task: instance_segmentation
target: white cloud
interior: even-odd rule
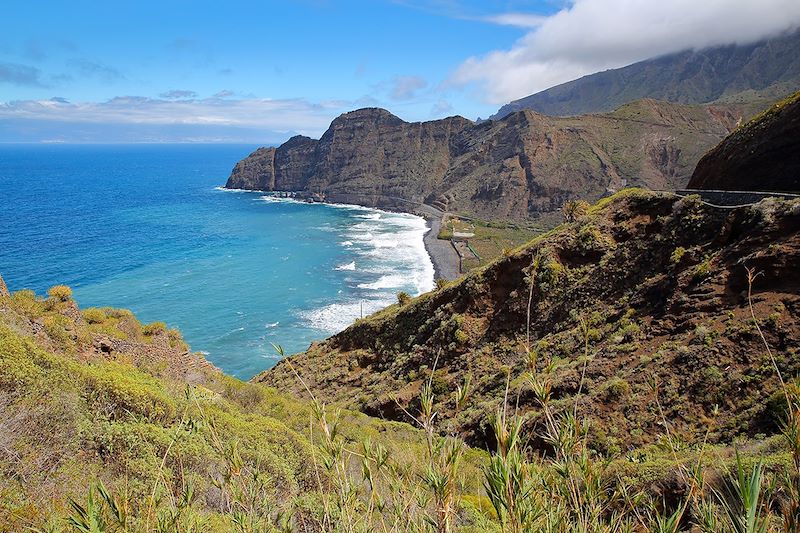
[[[503,13],[501,14],[486,16],[483,20],[496,24],[513,26],[525,28],[535,28],[541,25],[547,20],[547,16],[521,13]]]
[[[415,97],[417,91],[426,87],[427,83],[423,78],[416,76],[398,76],[392,80],[392,86],[390,92],[391,98],[395,100],[409,100]]]
[[[454,110],[453,106],[447,101],[443,99],[439,99],[432,107],[430,113],[430,118],[440,118],[445,117],[452,114]]]
[[[484,92],[485,99],[493,103],[505,103],[581,76],[610,68],[616,68],[651,57],[693,48],[697,49],[724,44],[750,42],[798,27],[800,23],[800,0],[574,0],[569,6],[548,17],[532,16],[528,18],[516,13],[484,18],[494,23],[526,26],[533,28],[508,50],[494,51],[483,56],[468,58],[449,79],[449,84],[460,85],[478,84]]]
[[[245,128],[256,128],[278,132],[296,132],[317,137],[326,130],[332,119],[352,106],[352,101],[333,101],[314,103],[301,99],[225,99],[217,97],[204,99],[186,100],[157,99],[137,96],[120,96],[104,102],[70,102],[61,98],[0,102],[0,121],[40,121],[53,123],[169,126],[176,125],[200,125]]]
[[[180,99],[192,99],[197,97],[198,95],[195,91],[189,90],[185,90],[177,89],[175,90],[171,90],[160,94],[159,96],[165,99],[173,100]]]

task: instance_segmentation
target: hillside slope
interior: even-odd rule
[[[717,101],[772,101],[800,89],[800,30],[790,34],[751,44],[725,46],[695,51],[691,50],[639,62],[625,67],[592,74],[551,88],[504,105],[491,119],[497,120],[513,112],[528,109],[550,115],[565,116],[608,111],[638,99],[647,98],[690,104],[699,104]]]
[[[472,443],[492,442],[481,413],[492,412],[502,400],[508,375],[513,402],[521,412],[537,418],[533,394],[520,378],[531,364],[540,373],[551,370],[553,400],[563,408],[571,405],[581,389],[578,411],[592,420],[592,446],[607,453],[653,442],[661,432],[657,398],[680,438],[690,443],[703,436],[715,405],[721,408],[710,440],[727,441],[740,434],[769,433],[775,427],[767,406],[778,384],[747,307],[747,266],[760,272],[753,287],[753,308],[786,376],[800,372],[800,281],[796,269],[800,261],[800,202],[768,200],[752,207],[724,210],[707,206],[695,198],[631,190],[607,200],[574,223],[567,224],[456,283],[359,321],[344,331],[256,377],[256,381],[299,392],[289,362],[322,397],[374,415],[401,420],[435,365],[434,384],[442,400],[435,409]],[[466,409],[454,418],[449,396],[468,374],[472,376],[472,394]],[[530,354],[525,350],[530,296]]]
[[[9,294],[0,277],[0,531],[118,531],[171,533],[177,531],[323,531],[323,507],[334,490],[331,472],[322,467],[321,437],[308,433],[315,407],[268,388],[247,383],[222,374],[199,355],[189,352],[179,333],[158,323],[143,325],[128,311],[107,308],[79,310],[66,287],[55,287],[45,299],[24,290]],[[338,436],[334,442],[386,455],[386,466],[403,465],[403,471],[380,478],[414,491],[421,473],[425,437],[411,426],[372,419],[358,413],[328,414]],[[404,525],[397,530],[417,530],[426,509],[393,511],[394,504],[380,510],[389,525],[402,515]],[[467,451],[463,457],[468,491],[478,491],[480,452]],[[362,498],[364,482],[359,473],[352,481],[353,497]],[[458,525],[468,531],[485,531],[484,527],[470,529],[470,521],[459,511]]]
[[[777,104],[745,125],[737,129],[721,143],[706,154],[699,162],[688,184],[689,188],[697,189],[774,191],[795,193],[800,192],[800,92]]]
[[[751,108],[735,106],[688,106],[641,99],[611,113],[568,118],[549,117],[529,111],[516,112],[499,121],[476,124],[460,117],[421,123],[407,123],[382,109],[363,109],[339,116],[319,141],[298,136],[277,148],[261,148],[236,165],[225,187],[269,191],[294,191],[322,196],[329,201],[412,211],[423,201],[446,210],[470,213],[486,219],[522,219],[560,209],[566,199],[579,198],[594,200],[628,185],[667,189],[685,186],[696,163],[704,151],[720,141]]]

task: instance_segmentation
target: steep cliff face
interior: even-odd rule
[[[528,110],[512,114],[501,120],[475,124],[461,117],[410,124],[382,109],[363,109],[342,115],[334,121],[319,141],[297,136],[276,149],[260,149],[236,165],[226,187],[321,193],[330,201],[410,210],[422,202],[491,219],[521,219],[559,209],[565,200],[578,197],[593,200],[630,184],[659,189],[683,187],[701,154],[724,137],[748,109],[734,106],[686,106],[647,99],[624,106],[612,113],[563,118],[544,116]]]
[[[453,136],[473,124],[460,116],[424,123],[407,123],[387,111],[379,109],[364,109],[342,115],[334,121],[318,143],[315,169],[310,184],[312,190],[323,190],[328,199],[335,202],[350,202],[373,206],[395,206],[403,201],[420,202],[433,190],[440,186],[443,177],[450,166],[452,149],[451,144]]]
[[[275,189],[275,179],[274,162],[276,149],[271,147],[261,147],[247,157],[237,163],[226,183],[226,188],[232,189],[263,190],[267,191]]]
[[[777,104],[755,119],[738,129],[705,155],[698,164],[689,183],[689,188],[720,190],[751,190],[800,193],[800,92],[795,95]]]

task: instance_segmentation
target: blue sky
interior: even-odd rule
[[[0,141],[220,141],[279,142],[295,132],[318,136],[339,113],[363,106],[383,106],[406,120],[425,120],[458,114],[471,118],[492,114],[500,104],[584,74],[687,47],[753,39],[792,27],[800,18],[795,0],[763,0],[782,10],[783,16],[752,25],[752,16],[718,18],[733,5],[753,3],[743,0],[707,1],[718,6],[681,25],[669,24],[671,16],[693,5],[683,0],[664,0],[669,9],[659,11],[650,0],[432,0],[371,0],[226,1],[62,1],[42,2],[6,0],[0,25]],[[636,31],[607,29],[603,16],[637,27]],[[707,19],[716,20],[720,30],[698,32]],[[587,34],[586,20],[597,25]]]

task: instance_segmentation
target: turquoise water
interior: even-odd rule
[[[161,320],[181,330],[194,351],[206,352],[209,360],[226,372],[245,379],[277,362],[271,343],[281,344],[289,353],[305,349],[309,343],[341,330],[358,317],[391,303],[400,289],[416,295],[433,287],[433,268],[422,244],[426,223],[417,217],[350,206],[313,205],[271,198],[262,194],[218,190],[236,161],[251,152],[255,146],[227,145],[136,145],[120,146],[0,145],[0,271],[12,291],[27,287],[42,293],[52,284],[70,284],[81,307],[106,306],[130,308],[145,322]]]

